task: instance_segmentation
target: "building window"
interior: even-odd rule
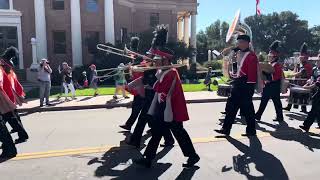
[[[98,42],[99,44],[99,32],[92,31],[88,31],[87,33],[86,31],[86,43],[88,50],[89,53],[92,54],[96,54],[97,52],[97,47],[96,49]]]
[[[64,0],[52,0],[52,8],[55,10],[64,10]]]
[[[18,48],[18,40],[17,31],[17,27],[7,26],[0,26],[0,52],[4,52],[6,48],[11,47],[9,46],[13,46],[17,48]],[[18,59],[14,59],[13,62],[17,67],[19,64],[19,63]]]
[[[159,13],[151,13],[150,18],[150,26],[152,27],[156,27],[159,23]]]
[[[98,0],[86,0],[86,8],[88,12],[98,12]]]
[[[121,42],[124,43],[128,40],[128,35],[127,28],[121,28],[120,32],[121,38]]]
[[[53,44],[54,48],[53,46],[54,52],[56,54],[66,54],[66,32],[64,31],[54,31],[53,34]]]
[[[10,9],[10,5],[9,0],[0,0],[0,9]]]

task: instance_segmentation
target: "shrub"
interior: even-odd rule
[[[212,67],[213,70],[221,70],[223,65],[223,60],[215,60],[213,61],[208,61],[204,63],[204,66],[208,68],[208,67]]]

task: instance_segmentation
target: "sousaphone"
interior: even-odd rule
[[[223,69],[223,74],[225,77],[229,77],[229,71],[236,72],[236,68],[237,58],[236,54],[233,50],[236,45],[236,40],[238,35],[245,34],[249,36],[251,40],[252,38],[252,32],[250,27],[245,23],[240,21],[241,13],[240,8],[236,13],[234,18],[233,20],[230,24],[226,37],[226,43],[230,45],[231,46],[227,48],[222,51],[223,56],[224,54]],[[253,50],[253,47],[251,42],[250,48]]]

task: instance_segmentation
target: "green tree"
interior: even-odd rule
[[[203,62],[207,61],[208,54],[208,50],[216,50],[220,51],[226,47],[227,45],[225,41],[226,35],[229,27],[228,23],[218,20],[214,22],[214,23],[207,27],[205,31],[200,31],[197,35],[197,53],[198,51],[197,57],[197,61],[199,62]]]
[[[282,41],[283,49],[284,56],[291,56],[293,52],[299,51],[300,46],[303,42],[307,42],[309,44],[313,44],[312,40],[312,36],[308,27],[308,21],[303,20],[299,19],[298,15],[292,12],[288,11],[284,11],[284,12],[258,16],[250,16],[245,18],[245,22],[250,26],[253,33],[253,43],[254,47],[257,52],[264,51],[268,51],[269,46],[274,40],[278,40]]]

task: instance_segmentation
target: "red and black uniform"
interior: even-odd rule
[[[307,131],[309,131],[310,128],[316,119],[318,120],[318,124],[320,128],[320,77],[319,75],[315,83],[317,90],[317,92],[313,95],[312,100],[312,107],[310,112],[309,112],[307,117],[303,124],[303,126],[299,126],[303,129]]]
[[[282,103],[281,102],[280,98],[281,88],[281,83],[283,76],[283,71],[282,66],[278,61],[278,59],[271,63],[274,69],[274,73],[272,73],[264,84],[265,84],[262,94],[261,102],[259,108],[255,116],[256,120],[260,120],[263,113],[267,105],[269,100],[272,99],[276,112],[276,120],[279,121],[283,121]]]
[[[0,157],[1,158],[14,157],[17,153],[17,151],[15,145],[9,132],[6,126],[7,116],[7,114],[12,112],[16,107],[13,93],[11,84],[9,79],[7,75],[2,66],[0,66],[0,109],[2,118],[0,121],[0,142],[2,142],[2,153]]]
[[[252,52],[248,49],[240,52],[244,55],[241,61],[240,60],[240,65],[238,70],[237,75],[232,83],[233,87],[231,93],[231,95],[228,100],[226,108],[226,115],[223,126],[221,130],[217,130],[217,132],[225,134],[230,134],[230,131],[235,120],[236,115],[239,109],[243,109],[243,115],[247,122],[246,134],[251,135],[256,135],[255,122],[254,114],[255,116],[254,107],[252,101],[253,93],[254,95],[255,86],[258,81],[258,60],[254,52]]]
[[[188,112],[180,78],[178,73],[176,69],[172,68],[167,70],[162,71],[158,71],[158,81],[154,85],[154,91],[156,92],[149,110],[149,114],[153,116],[154,120],[152,126],[152,137],[144,153],[146,159],[151,160],[155,158],[158,146],[162,137],[168,135],[170,129],[176,139],[185,157],[194,158],[199,158],[192,144],[191,139],[186,131],[183,126],[183,122],[189,120]]]
[[[20,118],[20,116],[16,108],[14,111],[9,114],[7,120],[10,125],[13,129],[12,132],[17,132],[18,134],[19,139],[16,141],[20,141],[22,142],[26,141],[29,137],[28,134],[25,129]],[[18,78],[14,71],[11,68],[10,74],[9,72],[8,77],[11,83],[12,89],[13,94],[15,98],[15,104],[21,106],[24,101],[25,95],[24,89],[18,80]]]

